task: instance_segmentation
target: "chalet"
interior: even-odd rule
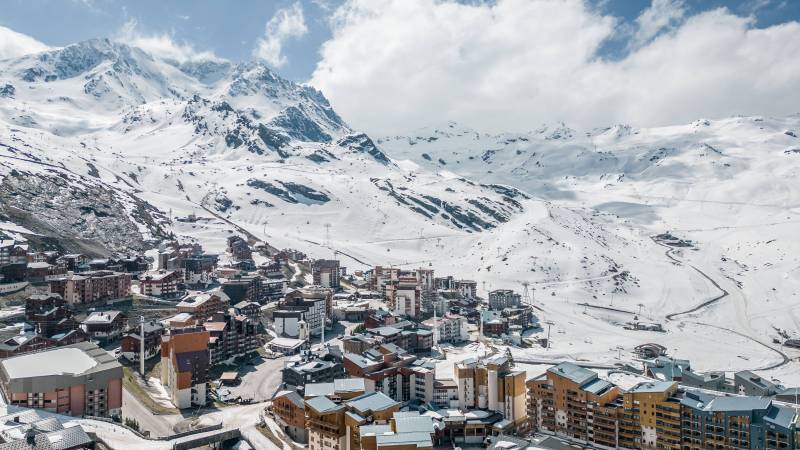
[[[94,311],[80,323],[80,328],[85,332],[93,339],[103,342],[110,342],[120,337],[127,324],[127,316],[119,311]]]
[[[177,271],[157,270],[143,273],[139,276],[140,292],[144,295],[162,298],[173,298],[182,296],[184,294],[183,285],[183,276]]]
[[[247,301],[240,301],[233,306],[236,314],[245,316],[249,319],[254,323],[258,323],[260,319],[260,306],[258,303]]]
[[[164,326],[158,322],[150,321],[144,323],[145,348],[144,350],[145,360],[160,354],[161,336],[164,331]],[[121,342],[121,355],[130,361],[138,362],[141,350],[141,333],[142,325],[138,325],[124,333]]]

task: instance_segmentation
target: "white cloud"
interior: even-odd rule
[[[662,30],[669,29],[677,25],[683,18],[686,11],[683,0],[652,0],[651,6],[643,10],[636,19],[637,29],[635,34],[631,42],[631,47],[638,47],[648,42],[659,34]]]
[[[115,40],[131,46],[140,48],[151,54],[161,58],[173,60],[179,63],[201,60],[222,61],[222,59],[210,51],[199,51],[189,44],[176,42],[171,34],[165,33],[157,33],[149,34],[141,32],[138,28],[138,22],[134,19],[130,19],[123,26],[114,37]]]
[[[47,45],[27,35],[19,33],[8,28],[0,26],[0,60],[9,58],[13,58],[32,53],[36,53],[50,49]]]
[[[617,20],[594,9],[581,0],[503,0],[466,4],[443,0],[349,0],[337,9],[332,19],[333,37],[322,46],[321,59],[310,81],[331,99],[334,106],[353,126],[375,133],[403,132],[411,128],[455,120],[486,130],[531,129],[541,124],[562,120],[575,127],[591,127],[622,122],[645,126],[689,122],[699,117],[721,117],[737,114],[785,114],[798,111],[800,101],[800,25],[797,21],[758,30],[751,19],[739,17],[722,8],[685,17],[680,3],[655,1],[647,14],[636,23],[643,42],[618,61],[605,60],[597,54],[603,43],[620,32]]]
[[[283,46],[288,39],[302,37],[308,32],[302,7],[298,2],[287,8],[278,10],[272,18],[267,22],[264,36],[258,40],[257,45],[253,53],[255,57],[262,59],[274,67],[283,67],[288,61],[286,57],[283,53]]]

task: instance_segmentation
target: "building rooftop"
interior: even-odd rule
[[[683,372],[690,370],[690,360],[674,359],[669,357],[661,356],[651,361],[646,361],[645,364],[648,370],[650,370],[655,378],[665,381],[670,381],[683,376]]]
[[[595,395],[601,395],[609,390],[615,386],[608,381],[597,378],[580,387],[585,391],[591,393]]]
[[[283,397],[287,398],[290,401],[299,408],[304,408],[305,403],[303,399],[296,391],[292,390],[286,390],[284,391],[280,391],[274,395],[273,400]]]
[[[366,386],[364,378],[344,378],[342,379],[335,379],[333,385],[334,383],[334,392],[355,392],[366,391]]]
[[[775,405],[771,405],[764,417],[765,421],[784,428],[789,429],[796,420],[796,413],[795,409],[788,407]]]
[[[174,273],[173,271],[159,270],[154,271],[150,271],[142,273],[139,277],[141,281],[161,281],[170,276]]]
[[[121,366],[117,360],[91,342],[82,342],[77,344],[61,347],[50,350],[13,357],[0,361],[0,365],[10,379],[38,377],[57,375],[80,375],[88,372],[108,369]]]
[[[672,388],[677,382],[671,381],[657,381],[653,382],[647,381],[649,382],[643,382],[638,384],[628,391],[634,393],[654,393],[663,392],[668,390]]]
[[[87,324],[109,324],[113,322],[121,313],[120,311],[96,311],[91,313],[87,318],[82,321],[82,323]]]
[[[384,337],[388,337],[393,336],[400,333],[401,331],[400,329],[390,326],[384,326],[382,327],[374,328],[367,331]]]
[[[716,397],[703,408],[708,411],[719,412],[733,412],[740,411],[763,410],[767,409],[770,405],[772,401],[768,398],[762,397]]]
[[[390,425],[365,425],[360,427],[359,428],[359,433],[361,437],[368,436],[372,436],[384,434],[389,434],[394,433]]]
[[[366,368],[377,363],[377,362],[371,359],[367,358],[363,356],[347,352],[349,353],[345,353],[344,358],[350,361],[362,369]]]
[[[372,410],[372,412],[385,410],[399,404],[396,401],[381,392],[374,392],[361,395],[347,402],[347,405],[360,413],[364,413]]]
[[[569,362],[563,362],[555,366],[550,368],[546,371],[566,378],[580,386],[582,386],[597,377],[597,373],[581,367]]]
[[[417,416],[399,417],[395,416],[395,428],[398,433],[415,432],[422,432],[430,434],[434,432],[433,420],[428,416],[422,416],[417,413]]]
[[[345,408],[341,405],[338,405],[326,397],[324,396],[318,396],[305,401],[306,406],[311,408],[318,413],[328,413],[338,411]]]
[[[277,337],[267,343],[274,345],[285,348],[294,348],[304,344],[307,340],[293,339],[291,338]]]
[[[414,432],[412,433],[403,433],[391,434],[377,435],[376,438],[378,448],[385,446],[404,446],[415,445],[416,447],[431,448],[432,446],[432,441],[430,433],[420,432]]]
[[[334,383],[330,382],[326,383],[309,383],[305,384],[305,397],[329,396],[334,394]]]

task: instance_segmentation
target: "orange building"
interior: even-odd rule
[[[558,435],[574,441],[590,443],[594,445],[614,448],[618,447],[617,426],[622,410],[621,394],[619,388],[607,381],[600,379],[597,373],[568,362],[564,362],[547,370],[545,376],[528,381],[529,396],[528,412],[533,430]]]
[[[195,328],[172,329],[169,333],[162,336],[161,347],[161,382],[167,389],[174,405],[178,408],[187,408],[193,405],[206,405],[206,386],[210,361],[209,350],[209,332],[199,327]]]

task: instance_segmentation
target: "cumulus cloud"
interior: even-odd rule
[[[50,49],[47,45],[27,35],[15,31],[5,27],[0,26],[0,60],[22,56],[27,54],[40,52]]]
[[[271,19],[267,22],[264,36],[258,40],[256,48],[254,50],[254,56],[263,60],[274,67],[278,68],[284,66],[288,61],[286,57],[283,53],[283,47],[287,40],[294,38],[299,38],[303,36],[308,32],[302,7],[299,3],[295,3],[291,7],[278,10]]]
[[[199,51],[189,44],[176,42],[172,34],[166,33],[145,33],[139,30],[138,24],[135,19],[129,19],[115,35],[113,39],[131,46],[140,48],[151,54],[162,58],[176,61],[181,64],[190,61],[208,60],[211,61],[222,61],[223,59],[217,56],[212,51]]]
[[[453,119],[484,130],[522,130],[561,120],[578,127],[592,127],[622,122],[645,126],[690,122],[699,117],[722,117],[738,114],[784,114],[796,112],[800,101],[800,24],[794,21],[759,30],[750,18],[739,17],[726,9],[717,9],[686,17],[681,2],[656,0],[634,24],[641,43],[619,60],[605,60],[599,53],[603,43],[621,33],[617,19],[598,11],[582,0],[506,0],[466,3],[443,0],[349,0],[335,11],[331,22],[334,36],[321,47],[321,58],[310,81],[331,99],[335,108],[354,126],[373,133],[392,133]]]

